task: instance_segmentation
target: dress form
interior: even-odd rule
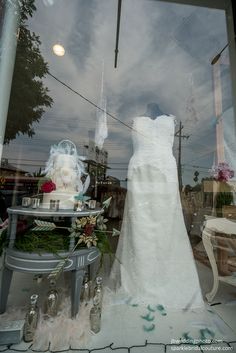
[[[156,117],[164,114],[157,103],[148,103],[146,109],[146,113],[145,111],[144,116],[150,117],[151,119],[155,119]]]

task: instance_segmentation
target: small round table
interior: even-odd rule
[[[14,249],[14,244],[16,235],[18,216],[45,217],[61,217],[70,218],[72,223],[79,217],[85,217],[91,215],[96,215],[101,212],[101,209],[87,210],[81,211],[65,210],[53,211],[46,209],[40,209],[24,208],[20,206],[8,208],[9,221],[8,232],[9,246],[5,249],[4,256],[0,289],[0,314],[4,313],[6,309],[7,301],[11,283],[13,271],[17,271],[27,273],[33,273],[37,274],[50,273],[57,265],[62,260],[60,259],[69,257],[63,271],[71,271],[72,276],[71,297],[71,316],[75,317],[79,310],[80,296],[82,285],[86,267],[90,265],[96,261],[100,255],[99,250],[95,247],[80,249],[73,252],[71,251],[74,246],[74,239],[70,238],[70,246],[68,252],[62,251],[58,253],[58,256],[51,253],[43,253],[41,254],[24,252]]]

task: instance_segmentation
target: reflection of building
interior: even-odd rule
[[[1,162],[0,171],[0,175],[4,177],[5,176],[9,177],[12,176],[25,176],[28,172],[22,170],[13,166],[14,165],[9,164],[8,159],[4,158],[2,158]]]
[[[87,163],[87,170],[91,178],[90,188],[94,188],[94,193],[93,197],[97,198],[97,191],[98,183],[105,181],[106,177],[106,172],[109,167],[107,165],[108,156],[108,152],[106,150],[96,147],[94,141],[90,139],[89,141],[89,145],[86,145],[86,151],[85,156],[86,158],[85,163]]]
[[[96,147],[94,143],[91,139],[88,146],[84,146],[87,148],[86,160],[84,161],[86,162],[88,167],[87,168],[88,173],[93,176],[96,177],[96,181],[99,180],[104,180],[106,177],[106,171],[108,168],[107,166],[108,152],[103,149],[101,150],[97,147]]]
[[[102,165],[107,165],[108,153],[107,151],[103,149],[98,149],[100,148],[96,147],[94,141],[90,140],[89,139],[89,144],[87,150],[88,150],[87,159],[95,162]]]
[[[105,180],[97,181],[97,185],[101,185],[105,186],[112,185],[120,186],[120,180],[112,176],[108,176],[104,179]]]
[[[20,169],[8,163],[7,159],[3,158],[1,162],[0,171],[0,190],[5,199],[6,206],[8,207],[14,204],[21,204],[21,198],[24,196],[32,195],[37,192],[38,186],[38,178],[34,178],[27,176],[28,172]]]

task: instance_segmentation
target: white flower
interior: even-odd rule
[[[85,244],[89,249],[92,245],[95,246],[97,245],[97,241],[98,239],[95,235],[89,236],[85,236],[84,234],[79,237],[79,239],[78,244],[85,243]]]
[[[109,221],[107,220],[109,219],[104,218],[103,216],[99,215],[97,218],[97,228],[100,230],[106,230],[107,228],[108,227],[104,224]]]

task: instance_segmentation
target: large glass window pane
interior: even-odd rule
[[[176,343],[170,339],[190,339],[191,343],[197,344],[197,339],[231,341],[231,328],[218,329],[224,319],[232,328],[233,322],[222,308],[220,316],[208,306],[208,302],[232,303],[234,299],[233,289],[225,286],[218,292],[216,271],[214,290],[211,286],[213,262],[222,281],[235,285],[235,244],[233,240],[225,241],[235,230],[235,181],[236,159],[235,124],[231,84],[231,73],[225,12],[217,9],[161,1],[53,0],[21,0],[16,54],[1,165],[1,216],[3,229],[12,212],[19,215],[17,230],[12,229],[11,238],[16,235],[16,241],[2,241],[4,249],[12,248],[20,253],[42,254],[49,253],[53,256],[63,251],[70,257],[75,250],[97,245],[102,254],[103,266],[94,265],[95,270],[85,267],[82,260],[76,259],[78,266],[89,274],[83,278],[84,288],[93,280],[97,269],[103,277],[105,302],[102,313],[105,318],[100,333],[107,331],[101,342],[94,336],[92,340],[93,349],[115,342],[118,348],[124,333],[128,332],[125,347],[143,344],[153,334],[153,342]],[[19,291],[46,293],[48,271],[42,271],[43,281],[37,276],[31,276],[24,270],[21,274],[25,281],[23,287],[18,275],[11,285],[8,301],[18,307],[29,299],[27,295],[18,300],[13,294]],[[81,314],[85,317],[84,325],[70,319],[67,296],[63,297],[62,309],[68,319],[65,330],[75,329],[77,323],[88,337],[90,303],[85,305],[84,291],[81,295]],[[90,347],[88,342],[80,343],[81,337],[72,334],[72,338],[65,338],[64,343],[51,339],[54,349],[67,349],[73,340],[76,349]],[[46,234],[31,234],[35,219],[49,222]],[[81,218],[99,209],[104,211],[95,226],[95,220]],[[75,238],[72,242],[70,218],[78,217]],[[158,318],[167,320],[161,334],[157,332]],[[54,325],[50,325],[50,337],[60,337]],[[74,293],[72,295],[72,311],[77,312]],[[32,199],[39,198],[40,204],[27,205]],[[67,282],[61,276],[58,283],[65,287]],[[70,291],[75,290],[73,273]],[[5,312],[6,302],[1,302],[1,311]],[[204,225],[209,232],[203,240]],[[114,319],[113,315],[117,309],[120,314]],[[56,216],[50,217],[57,207]],[[45,345],[50,340],[46,334]],[[8,268],[4,257],[4,268]],[[0,14],[0,35],[2,19]],[[181,327],[176,323],[184,321]]]

